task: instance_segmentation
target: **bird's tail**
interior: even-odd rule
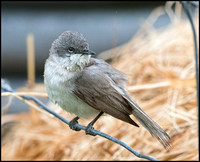
[[[170,147],[169,140],[170,138],[168,134],[155,122],[144,112],[140,109],[138,105],[132,102],[132,104],[133,108],[132,113],[139,122],[149,131],[152,136],[159,140],[159,141],[165,148],[169,148]]]

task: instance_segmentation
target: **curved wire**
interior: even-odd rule
[[[150,156],[141,154],[136,151],[128,145],[125,143],[109,135],[102,132],[98,131],[94,129],[90,130],[95,134],[105,138],[116,143],[120,145],[132,153],[136,156],[140,158],[147,159],[153,161],[158,161],[158,160]],[[47,107],[46,105],[36,98],[35,97],[27,96],[20,96],[23,98],[27,100],[31,100],[33,101],[43,109],[45,110],[56,117],[57,118],[64,122],[65,123],[69,125],[69,121],[62,116],[58,114],[52,110]],[[11,89],[9,89],[5,87],[2,84],[1,88],[3,91],[10,92],[16,92]],[[86,127],[77,123],[75,126],[80,129],[85,130],[86,128]]]
[[[190,3],[193,2],[195,2],[195,1],[180,1],[180,3],[181,3],[186,14],[190,22],[192,29],[194,42],[195,52],[195,63],[196,69],[195,67],[196,71],[196,78],[197,94],[197,107],[198,107],[197,111],[198,115],[198,120],[199,118],[199,68],[198,59],[199,61],[198,56],[198,52],[197,41],[195,29],[194,25],[193,20],[190,13],[188,8],[188,4],[192,4]],[[194,6],[198,6],[199,6],[199,4],[196,0],[196,2],[195,4],[197,4],[197,5]],[[199,124],[199,119],[198,121],[198,126]],[[193,4],[194,5],[194,4],[195,3],[191,3]],[[199,127],[198,128],[199,130]]]

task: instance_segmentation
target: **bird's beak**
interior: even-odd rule
[[[84,50],[82,53],[82,54],[87,55],[95,55],[96,53],[91,50]]]

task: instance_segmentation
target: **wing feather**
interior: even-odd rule
[[[101,69],[97,64],[99,63],[93,62],[95,63],[91,64],[85,68],[84,69],[79,77],[76,79],[75,84],[75,88],[74,92],[76,96],[83,100],[88,104],[94,108],[102,111],[128,123],[138,126],[129,116],[132,112],[132,108],[131,107],[120,93],[116,90],[115,86],[118,87],[113,79],[103,71]]]

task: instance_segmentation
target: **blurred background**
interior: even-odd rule
[[[131,96],[145,112],[165,130],[171,138],[170,142],[171,147],[168,151],[161,147],[143,127],[135,128],[128,124],[110,116],[105,116],[95,124],[95,128],[117,138],[143,154],[151,156],[162,161],[199,160],[198,131],[198,119],[195,70],[194,45],[191,26],[182,9],[181,1],[143,2],[138,1],[128,2],[124,1],[112,2],[89,1],[85,2],[78,1],[72,2],[6,2],[2,3],[1,26],[1,58],[2,78],[7,79],[11,87],[18,92],[24,92],[25,96],[30,92],[41,93],[35,96],[49,107],[70,121],[74,116],[61,109],[50,102],[46,95],[43,80],[44,64],[49,55],[49,50],[53,41],[62,33],[67,30],[77,31],[83,34],[90,44],[90,49],[97,53],[97,57],[105,59],[116,68],[129,75],[129,82],[127,89]],[[1,133],[2,141],[1,150],[2,160],[80,160],[136,160],[139,159],[121,147],[103,138],[86,136],[84,131],[76,132],[67,128],[65,124],[43,112],[37,111],[34,106],[19,100],[14,97],[10,96],[1,98],[2,116]],[[31,33],[34,37],[35,69],[36,84],[30,87],[30,73],[27,66],[32,64],[27,62],[27,37]],[[199,20],[198,9],[188,4],[187,8],[192,12],[197,34],[197,42],[199,42]],[[89,120],[80,119],[80,124],[87,125]],[[198,5],[197,1],[189,1]],[[5,97],[9,93],[2,93]],[[110,58],[115,58],[111,63]]]
[[[36,67],[36,82],[40,82],[43,83],[43,78],[44,64],[49,54],[49,50],[53,41],[64,31],[69,30],[81,32],[86,38],[90,44],[90,48],[98,54],[104,51],[115,47],[127,42],[131,39],[154,8],[165,4],[165,1],[159,2],[160,1],[154,2],[109,2],[83,2],[79,1],[71,2],[10,2],[2,2],[1,29],[1,61],[2,77],[8,80],[14,89],[24,86],[27,82],[27,48],[26,39],[28,34],[33,34],[34,36]],[[155,23],[155,27],[160,27],[170,23],[168,16],[163,16]],[[27,111],[26,105],[17,100],[18,104],[14,104],[24,111]],[[19,109],[11,109],[8,111],[12,113],[18,112]]]

